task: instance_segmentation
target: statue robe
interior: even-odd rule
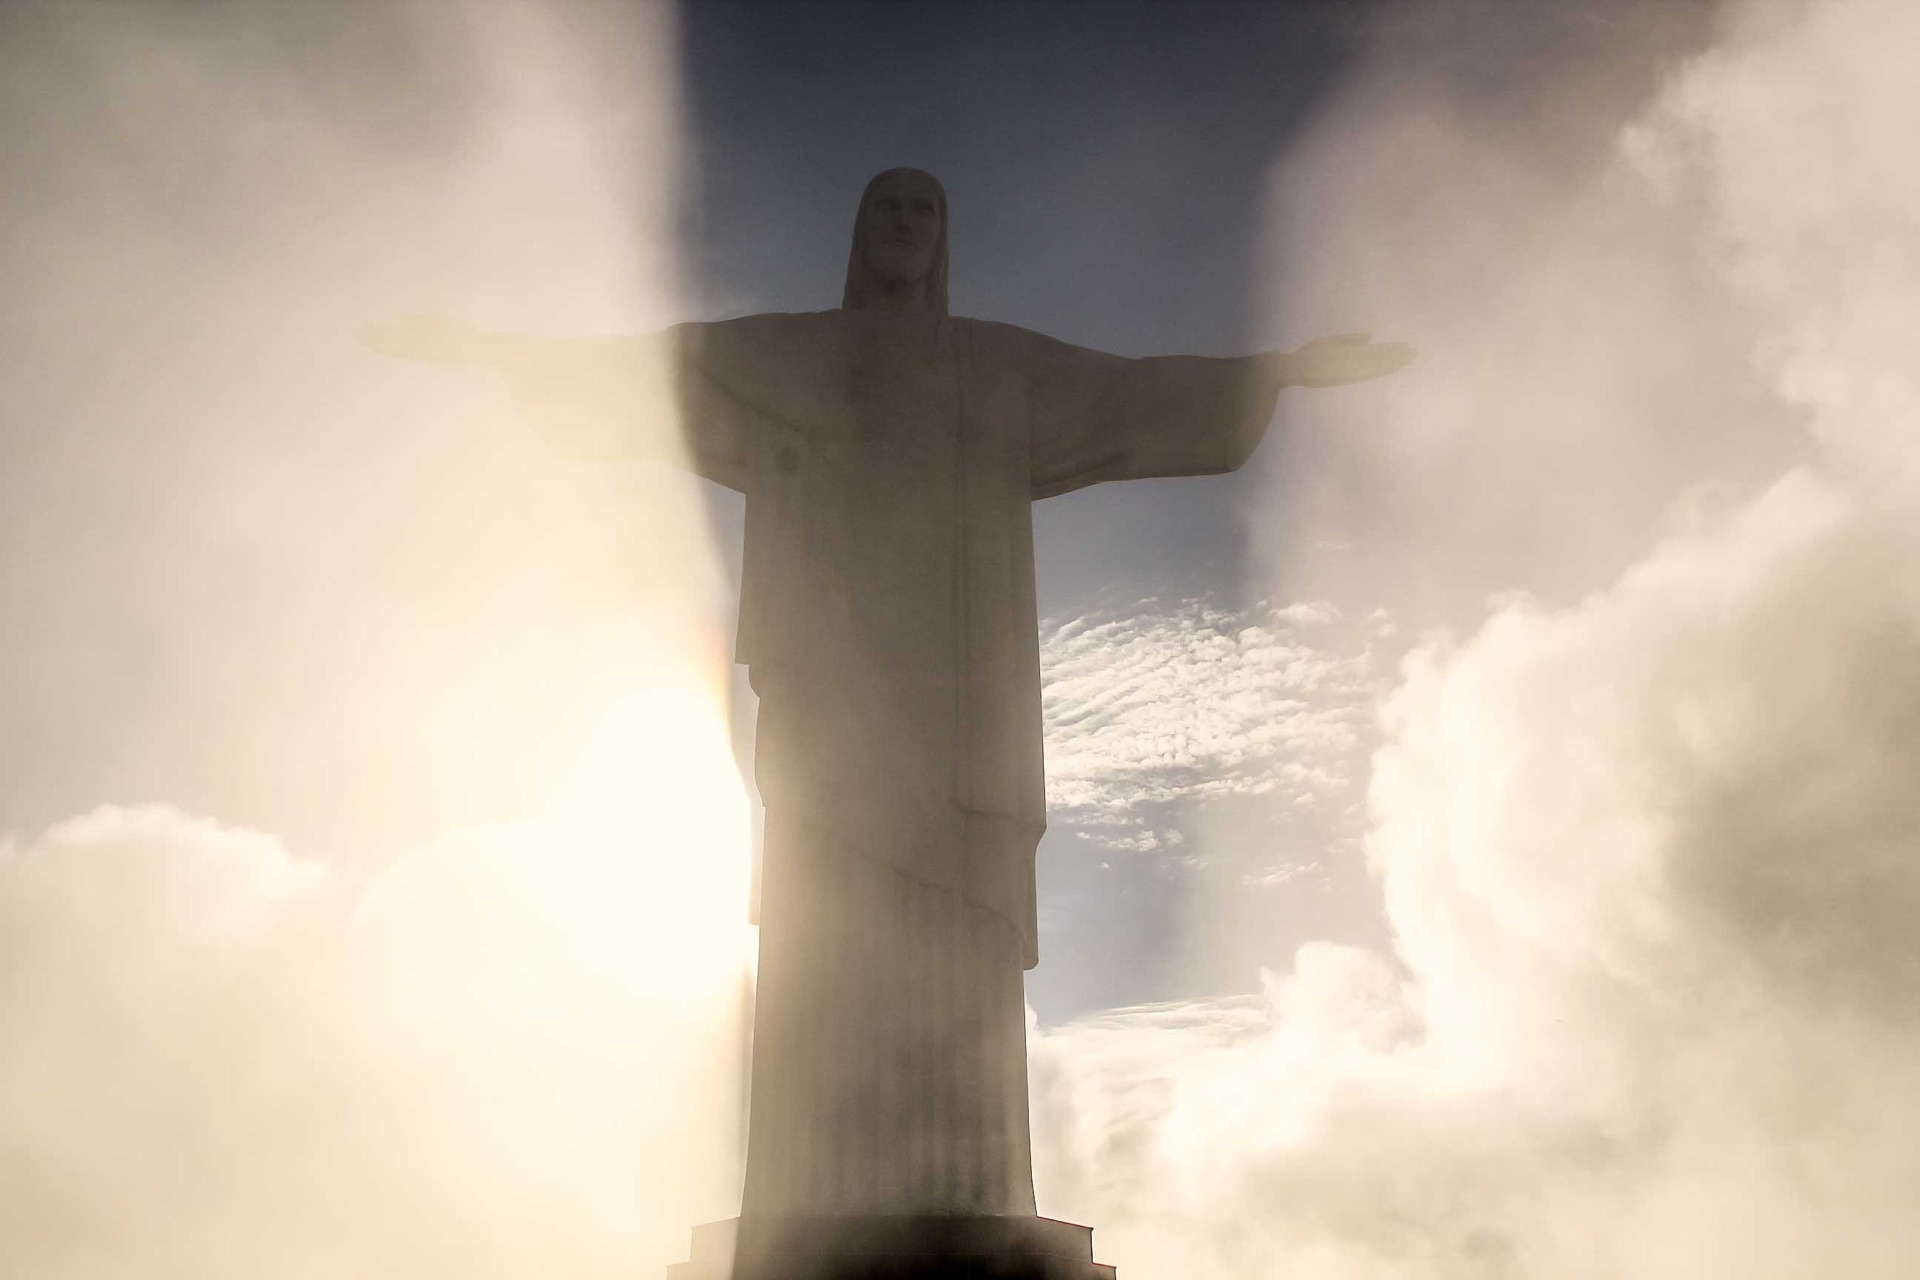
[[[745,1214],[1032,1213],[1022,970],[1037,962],[1034,851],[1046,823],[1031,503],[1105,480],[1218,473],[1237,469],[1261,438],[1278,394],[1275,374],[1255,361],[1197,357],[1117,358],[1000,323],[871,311],[831,311],[683,325],[634,346],[616,340],[552,367],[548,401],[602,387],[608,359],[663,369],[672,381],[691,464],[701,475],[746,495],[746,527],[737,653],[761,699],[754,768],[766,810]],[[642,443],[606,413],[542,415],[574,426],[571,453],[615,457]]]

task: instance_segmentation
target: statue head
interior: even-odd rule
[[[947,204],[944,189],[932,175],[908,167],[881,172],[866,185],[857,215],[842,307],[849,309],[874,308],[917,309],[940,315],[947,315]]]

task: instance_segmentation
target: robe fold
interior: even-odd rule
[[[754,767],[767,815],[746,1203],[748,1213],[1032,1212],[1020,970],[1037,962],[1034,851],[1046,823],[1031,503],[1101,481],[1233,471],[1259,442],[1276,402],[1278,375],[1258,359],[1112,357],[1001,323],[867,311],[830,311],[682,325],[648,339],[574,345],[544,366],[539,397],[563,450],[601,458],[643,450],[649,437],[606,403],[649,386],[670,385],[693,469],[747,497],[737,654],[761,700]]]

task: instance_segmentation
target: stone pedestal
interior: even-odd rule
[[[1040,1217],[1003,1215],[929,1215],[886,1217],[804,1217],[732,1219],[694,1227],[689,1261],[668,1267],[668,1280],[1114,1280],[1114,1268],[1093,1262],[1091,1228]]]

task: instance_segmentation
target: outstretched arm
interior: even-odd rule
[[[376,352],[396,358],[441,365],[487,367],[505,371],[515,364],[538,358],[544,345],[539,339],[481,330],[467,323],[436,316],[413,314],[394,321],[362,325],[355,334],[363,345]]]
[[[1036,499],[1111,480],[1216,474],[1239,469],[1262,440],[1282,387],[1341,385],[1380,376],[1408,363],[1413,352],[1402,344],[1372,344],[1364,334],[1322,338],[1291,352],[1270,352],[1239,358],[1172,356],[1128,359],[1030,335],[1030,481]]]
[[[1291,352],[1268,352],[1251,358],[1268,364],[1279,377],[1281,386],[1322,387],[1345,385],[1385,376],[1409,364],[1415,356],[1414,347],[1405,343],[1374,343],[1367,333],[1352,333],[1316,339]]]
[[[364,325],[357,333],[363,345],[382,354],[424,363],[493,369],[505,377],[517,401],[549,443],[568,457],[595,459],[643,457],[678,462],[732,489],[742,487],[746,428],[739,405],[714,386],[690,357],[702,326],[686,325],[639,337],[545,338],[486,331],[458,321],[414,314],[392,323]]]

